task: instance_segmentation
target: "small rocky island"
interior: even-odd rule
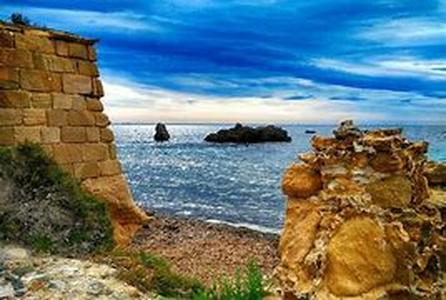
[[[170,139],[170,135],[164,123],[157,123],[155,128],[155,132],[154,139],[156,141],[160,141],[160,142],[164,141],[168,141]]]
[[[216,133],[211,133],[205,137],[205,141],[209,142],[218,143],[239,143],[246,144],[253,143],[276,142],[291,142],[291,138],[288,134],[286,130],[273,125],[269,125],[264,127],[255,127],[244,126],[238,122],[233,128],[220,130]]]

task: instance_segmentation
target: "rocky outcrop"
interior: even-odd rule
[[[165,124],[159,123],[157,123],[155,129],[154,141],[167,141],[170,139],[170,135],[166,128]]]
[[[205,137],[205,141],[209,142],[220,143],[240,143],[247,144],[252,143],[275,142],[291,142],[291,138],[286,131],[278,127],[271,125],[265,127],[261,127],[253,128],[248,126],[244,126],[238,123],[233,128],[220,130],[216,133],[211,133]]]
[[[299,155],[301,162],[292,166],[287,170],[283,180],[283,191],[288,197],[285,224],[279,246],[280,264],[275,271],[288,299],[439,299],[445,295],[445,254],[446,248],[445,225],[445,210],[444,203],[429,201],[430,193],[427,180],[423,174],[427,144],[410,142],[402,136],[400,129],[368,131],[362,131],[349,121],[344,123],[334,132],[335,138],[315,136],[312,141],[313,152]]]
[[[103,106],[100,99],[104,94],[96,62],[95,40],[84,39],[74,35],[50,30],[0,23],[0,146],[14,146],[28,141],[42,145],[43,149],[68,173],[81,182],[89,190],[98,183],[111,182],[124,190],[117,191],[120,197],[108,193],[100,194],[101,188],[95,188],[96,195],[108,204],[114,218],[116,240],[120,243],[129,241],[133,230],[149,219],[134,203],[122,173],[121,166],[116,154],[114,135],[109,126],[110,121],[103,111]]]
[[[446,165],[445,163],[441,163],[429,162],[426,167],[425,170],[425,176],[426,176],[428,180],[430,185],[435,186],[442,186],[446,187]]]

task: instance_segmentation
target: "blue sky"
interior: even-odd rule
[[[98,46],[101,71],[106,90],[105,104],[114,121],[219,122],[233,122],[239,120],[247,122],[333,123],[344,118],[354,118],[361,122],[388,123],[445,123],[446,107],[446,1],[392,0],[357,1],[337,0],[146,0],[142,1],[134,0],[0,0],[0,17],[5,18],[12,12],[21,12],[36,23],[100,39]]]

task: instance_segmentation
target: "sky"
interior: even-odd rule
[[[290,123],[333,124],[342,119],[352,118],[360,123],[446,124],[446,1],[424,0],[236,0],[0,0],[0,18],[5,19],[13,12],[21,12],[34,22],[46,26],[100,39],[98,46],[99,64],[106,94],[103,104],[114,122],[196,122],[229,123],[238,121],[252,123]]]

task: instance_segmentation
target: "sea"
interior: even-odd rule
[[[305,130],[315,130],[319,135],[330,136],[335,126],[307,125],[282,125],[292,138],[292,143],[271,143],[244,145],[228,144],[214,144],[205,142],[204,137],[210,133],[232,125],[187,124],[181,125],[177,124],[167,125],[171,137],[170,141],[161,143],[153,141],[154,124],[119,124],[113,126],[120,159],[135,199],[141,206],[148,210],[171,215],[189,217],[210,222],[227,224],[238,227],[245,227],[264,232],[279,233],[283,225],[285,198],[280,190],[281,179],[286,168],[297,159],[298,154],[310,150],[311,134],[306,134]],[[429,142],[429,159],[446,162],[446,126],[415,126],[388,125],[384,126],[367,126],[366,129],[402,127],[407,137],[413,140],[424,140]]]

